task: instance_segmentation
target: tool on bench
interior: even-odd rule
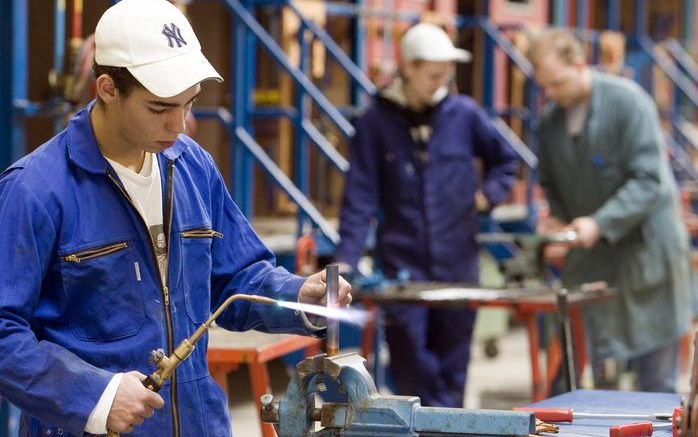
[[[551,408],[536,408],[516,407],[514,411],[522,411],[533,412],[537,419],[547,422],[572,422],[577,419],[607,419],[630,420],[636,419],[647,420],[670,421],[674,420],[681,412],[677,412],[678,408],[671,414],[661,414],[657,413],[649,414],[626,414],[604,413],[594,413],[574,412],[573,409]]]
[[[545,257],[545,248],[552,244],[573,245],[579,237],[575,231],[564,231],[559,233],[547,234],[523,233],[478,233],[475,238],[478,243],[487,246],[490,250],[500,254],[501,260],[499,266],[507,287],[520,286],[530,286],[536,284],[551,285],[556,282],[551,275],[550,269]]]
[[[640,423],[634,423],[614,426],[610,427],[608,435],[600,433],[591,433],[575,431],[564,432],[564,427],[562,432],[552,432],[548,431],[536,433],[540,436],[553,437],[575,437],[579,436],[600,437],[651,437],[654,430],[673,430],[673,436],[676,437],[677,427],[673,424],[669,423],[661,424],[654,424],[650,422],[644,422]],[[533,435],[528,437],[535,437]]]
[[[672,431],[673,437],[678,437],[678,433],[683,412],[683,407],[675,407],[673,414],[627,414],[605,413],[576,413],[571,409],[549,408],[514,408],[514,410],[530,412],[534,413],[537,419],[547,422],[567,422],[571,423],[575,420],[580,419],[598,419],[602,420],[615,419],[620,420],[643,419],[648,421],[642,422],[630,423],[618,425],[614,425],[609,428],[609,437],[647,437],[652,435],[655,430],[664,429]],[[654,423],[649,420],[662,421],[669,421],[672,423]],[[558,437],[563,437],[567,434],[563,431]]]
[[[654,430],[665,429],[672,430],[674,437],[676,437],[678,429],[678,422],[674,421],[674,423],[670,423],[658,424],[650,422],[644,422],[618,425],[610,427],[609,433],[609,437],[647,437],[652,435]]]

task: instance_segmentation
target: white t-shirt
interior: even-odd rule
[[[145,221],[152,239],[155,244],[157,258],[163,282],[166,283],[167,277],[167,243],[164,232],[163,222],[162,193],[162,185],[158,160],[153,153],[145,152],[145,159],[140,174],[106,157],[116,172],[132,202]]]

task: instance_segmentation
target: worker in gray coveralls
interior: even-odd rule
[[[639,390],[674,392],[676,386],[678,341],[689,329],[692,313],[689,239],[680,218],[677,188],[663,148],[662,133],[655,104],[649,95],[633,81],[595,71],[588,66],[580,43],[567,31],[550,29],[533,41],[529,53],[537,81],[551,102],[541,116],[538,132],[540,163],[540,180],[550,205],[550,216],[539,223],[539,233],[575,230],[580,238],[566,256],[562,283],[568,286],[604,279],[618,291],[616,299],[586,306],[585,319],[591,347],[594,374],[597,381],[600,364],[604,358],[629,359],[638,376]]]

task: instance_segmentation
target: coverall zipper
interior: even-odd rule
[[[210,238],[214,237],[219,238],[223,238],[223,234],[217,231],[210,229],[192,229],[194,230],[183,231],[181,234],[182,238]]]
[[[64,256],[64,261],[69,262],[76,262],[76,263],[98,257],[107,255],[124,249],[128,247],[128,243],[124,242],[112,244],[92,249],[85,250],[77,252]]]
[[[156,270],[164,301],[164,312],[166,325],[168,356],[174,351],[174,341],[173,326],[170,303],[169,290],[167,284],[163,280],[162,273],[157,258],[156,251],[156,247],[144,218],[140,214],[126,191],[110,172],[107,176],[127,201],[133,209],[143,225],[150,244],[152,259]],[[172,219],[173,203],[173,181],[174,161],[168,161],[168,167],[165,204],[165,211],[168,217],[164,217],[164,222],[167,226],[165,230],[167,243],[168,255],[166,266],[168,269],[169,261],[170,235]],[[171,411],[173,425],[173,437],[179,437],[180,433],[179,418],[177,404],[177,393],[176,372],[171,376],[170,389]]]

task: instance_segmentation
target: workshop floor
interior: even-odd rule
[[[484,353],[482,344],[474,343],[473,348],[473,356],[470,364],[466,398],[466,408],[496,408],[507,409],[529,403],[529,394],[531,382],[527,340],[523,328],[514,328],[499,338],[498,348],[500,352],[495,358],[487,358]],[[256,405],[252,399],[246,368],[242,368],[231,375],[230,386],[233,390],[231,398],[231,412],[233,424],[233,436],[238,437],[261,437],[258,422]],[[282,395],[288,380],[285,367],[279,359],[269,365],[273,388],[276,397]],[[681,374],[677,387],[680,392],[688,392],[689,374]]]

